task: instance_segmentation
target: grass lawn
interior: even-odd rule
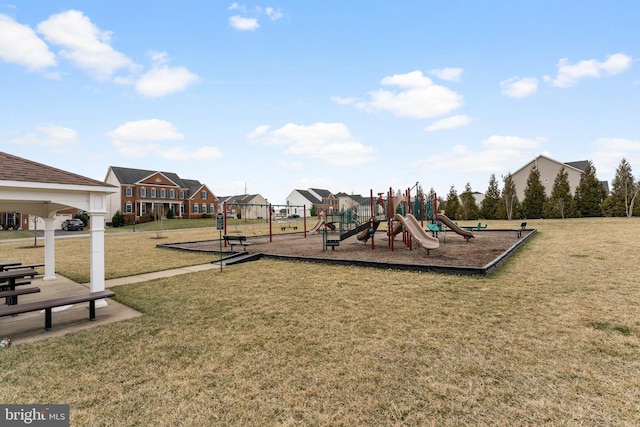
[[[116,288],[116,299],[143,312],[145,316],[60,337],[0,350],[0,401],[7,403],[70,403],[72,426],[339,425],[635,425],[640,413],[640,283],[636,277],[640,262],[640,219],[601,218],[527,221],[540,232],[496,273],[488,277],[453,276],[265,260]],[[157,249],[152,234],[135,233],[105,237],[107,276],[112,277],[204,261],[201,255]],[[88,277],[88,239],[56,240],[57,271],[71,277]],[[20,249],[25,243],[0,243],[0,260],[36,258],[43,248]],[[162,242],[188,240],[217,231],[187,230],[166,234]],[[489,228],[517,228],[515,222],[489,222]]]

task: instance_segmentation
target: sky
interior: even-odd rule
[[[640,2],[629,0],[501,1],[359,0],[345,1],[287,0],[236,2],[212,0],[156,1],[0,1],[0,151],[103,181],[110,166],[166,171],[205,183],[216,196],[260,194],[273,204],[283,204],[293,189],[319,188],[365,196],[419,185],[445,196],[453,186],[460,195],[468,183],[474,191],[485,193],[492,173],[499,179],[542,154],[562,162],[592,160],[599,179],[611,181],[623,157],[640,178]]]

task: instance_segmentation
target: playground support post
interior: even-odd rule
[[[223,202],[223,206],[224,222],[224,234],[226,237],[227,233],[227,206],[226,202]],[[226,240],[225,239],[224,246],[226,248],[228,244]]]
[[[270,243],[273,241],[272,236],[273,236],[272,229],[272,213],[273,211],[272,204],[269,204],[269,239]]]
[[[370,230],[372,231],[375,229],[374,226],[374,208],[373,195],[373,191],[374,190],[370,189]],[[373,250],[375,249],[374,236],[374,232],[371,232],[371,249]]]

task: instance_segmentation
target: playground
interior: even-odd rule
[[[413,198],[408,188],[403,194],[389,189],[387,194],[379,193],[377,198],[371,193],[368,203],[349,207],[329,213],[321,212],[315,217],[306,217],[272,222],[268,221],[262,232],[256,232],[255,225],[240,227],[236,224],[224,228],[225,243],[223,251],[229,253],[224,263],[229,264],[263,257],[280,259],[355,265],[379,268],[389,268],[459,274],[490,274],[535,233],[535,229],[526,229],[526,223],[517,222],[513,228],[493,229],[479,223],[475,225],[459,225],[442,213],[436,213],[435,195],[428,198],[419,193]],[[176,243],[158,246],[202,252],[220,252],[221,242],[215,239],[192,242]],[[299,212],[306,212],[306,208],[300,207]],[[237,242],[229,247],[228,242]]]

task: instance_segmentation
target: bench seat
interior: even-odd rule
[[[95,320],[96,315],[95,310],[95,300],[116,296],[114,292],[109,290],[100,291],[68,296],[53,299],[31,302],[23,304],[8,305],[0,307],[0,317],[15,315],[34,311],[45,310],[45,329],[48,331],[52,329],[52,309],[58,307],[86,302],[89,302],[89,320]]]
[[[238,245],[242,246],[244,251],[246,251],[246,246],[248,246],[252,244],[252,243],[247,241],[247,237],[245,236],[234,236],[226,235],[222,237],[229,246],[230,246],[232,251],[233,251],[233,246]]]
[[[19,289],[14,290],[0,291],[0,298],[6,298],[6,305],[13,305],[18,303],[18,296],[32,293],[36,293],[40,292],[40,288],[36,287],[31,288],[27,288]]]

